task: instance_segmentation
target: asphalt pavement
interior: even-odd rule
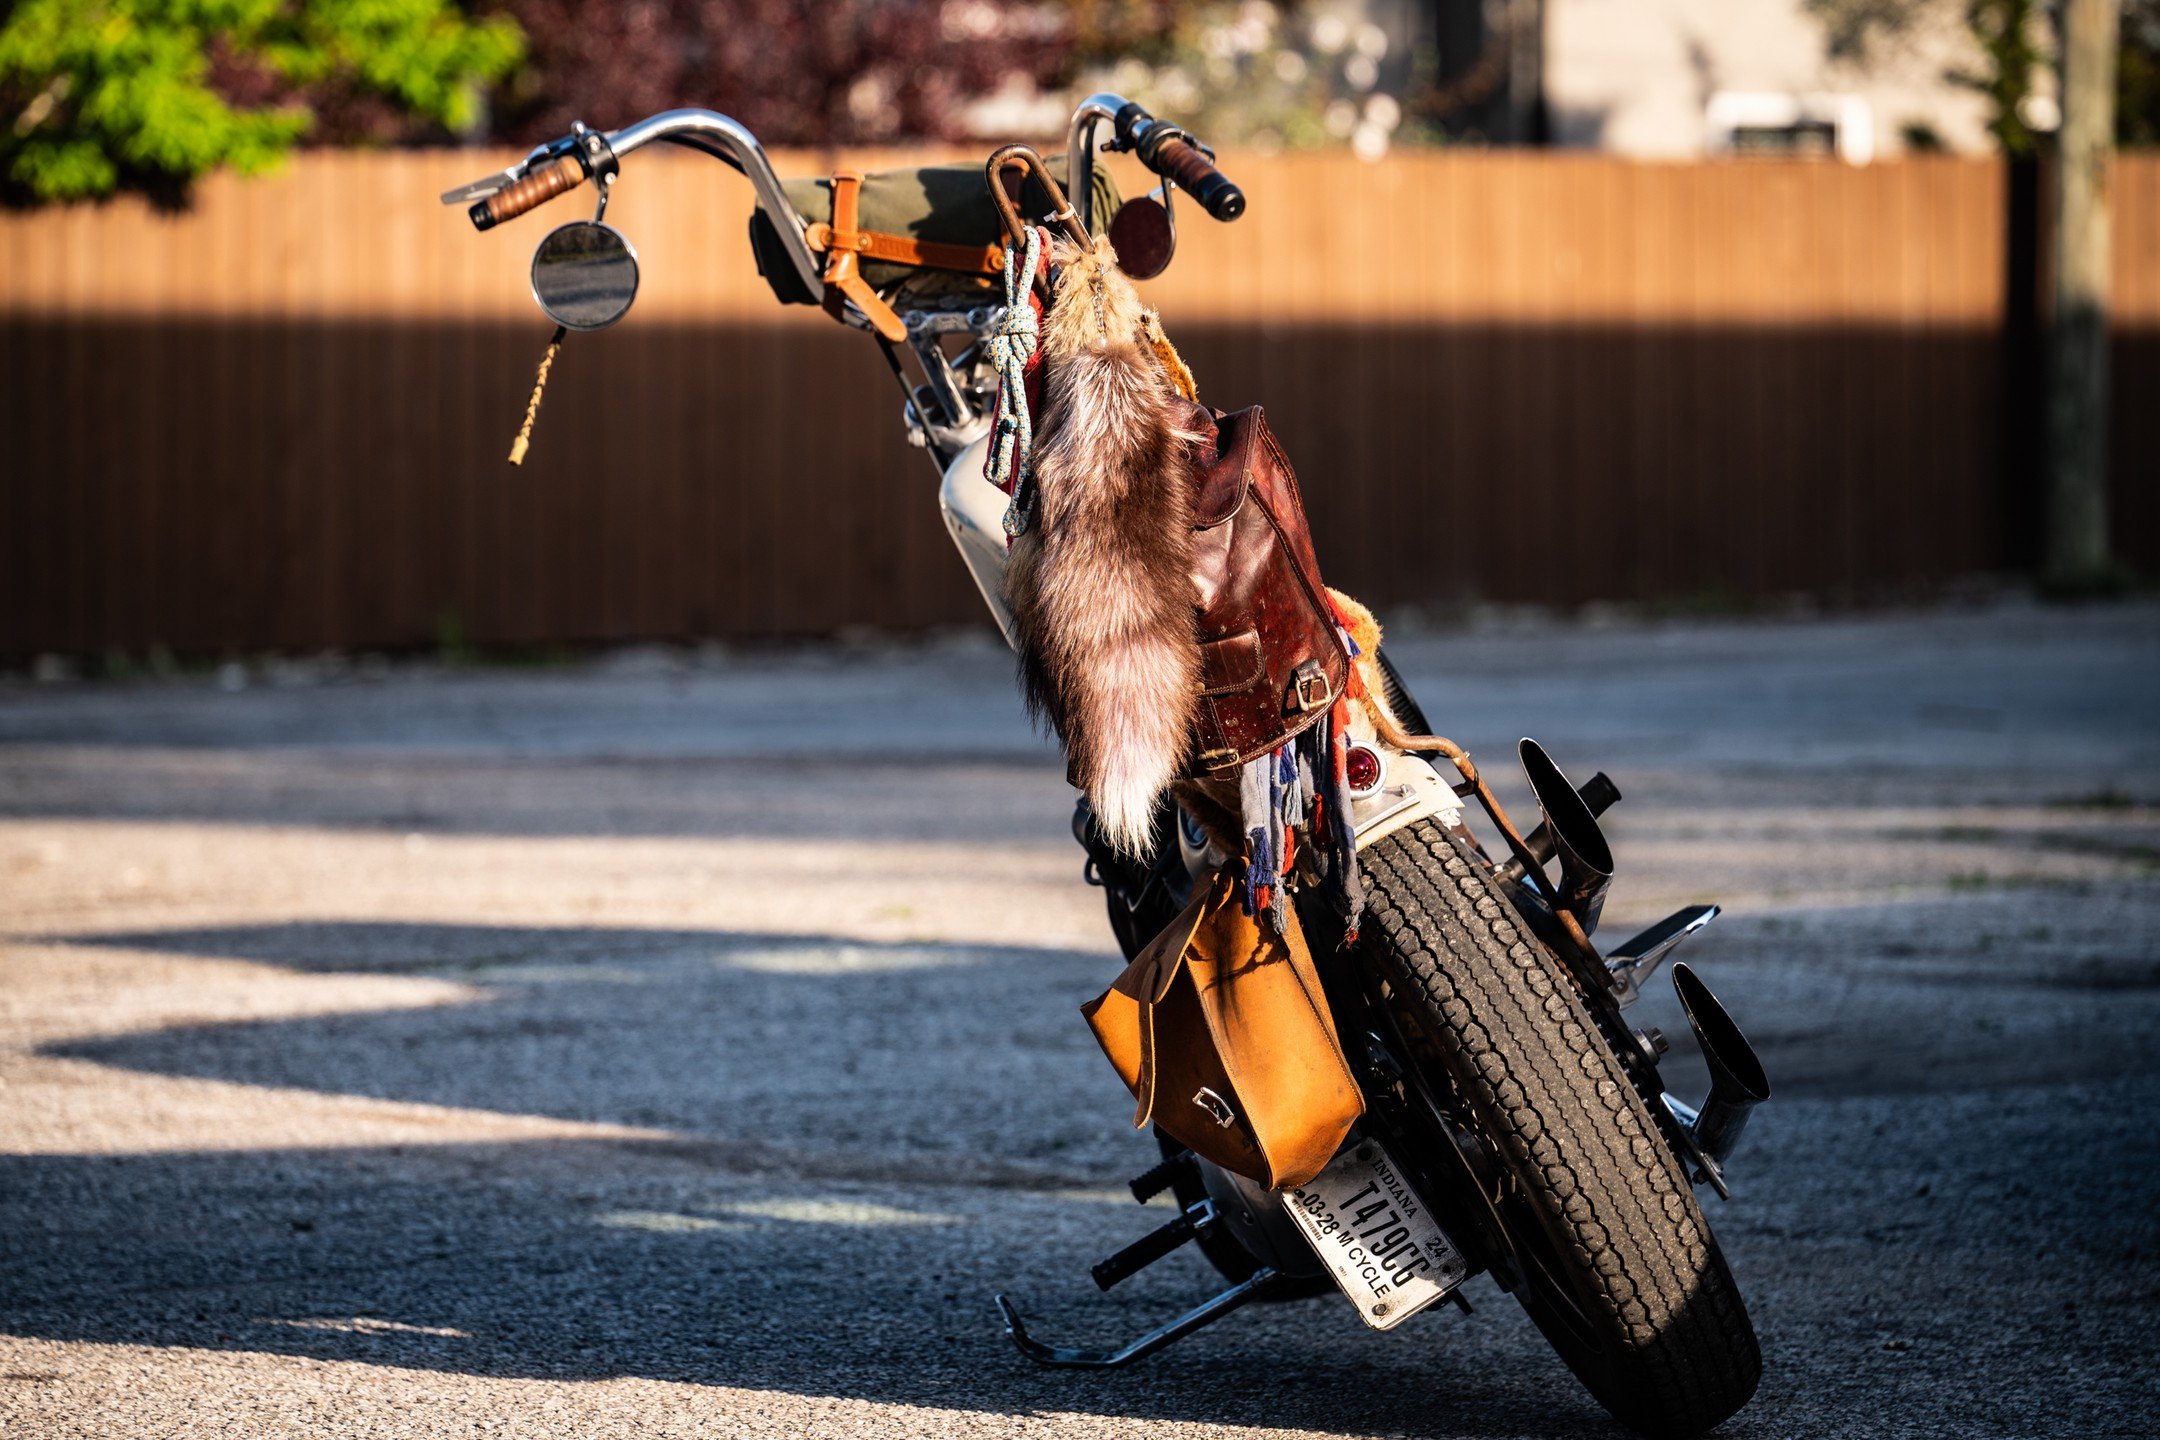
[[[1060,763],[1020,713],[1008,656],[982,638],[746,655],[644,650],[529,672],[315,659],[128,684],[0,682],[0,1433],[9,1436],[1584,1436],[1618,1434],[1489,1279],[1389,1335],[1367,1333],[1338,1296],[1249,1309],[1124,1374],[1038,1372],[1002,1336],[990,1295],[1010,1291],[1047,1339],[1117,1342],[1205,1297],[1211,1274],[1183,1253],[1104,1296],[1085,1267],[1166,1217],[1119,1188],[1152,1154],[1076,1011],[1118,965],[1097,893],[1083,886]],[[2160,1043],[2160,605],[2074,609],[2008,605],[1810,620],[1581,624],[1499,620],[1390,638],[1432,718],[1505,775],[1513,738],[1535,733],[1570,771],[1608,770],[1626,796],[1608,819],[1619,863],[1605,934],[1702,899],[1727,909],[1687,954],[1758,1042],[1776,1088],[1734,1159],[1735,1199],[1704,1198],[1764,1340],[1763,1390],[1726,1436],[2130,1436],[2160,1432]],[[1684,1033],[1662,978],[1639,1013]],[[1667,1061],[1683,1094],[1701,1085],[1685,1044]]]

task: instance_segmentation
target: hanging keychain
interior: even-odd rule
[[[530,440],[551,368],[568,332],[566,326],[558,325],[540,361],[535,382],[522,423],[508,455],[508,463],[514,466],[521,466],[529,448]]]

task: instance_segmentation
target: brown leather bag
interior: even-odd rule
[[[1325,595],[1294,472],[1256,407],[1225,415],[1193,405],[1188,422],[1203,435],[1192,460],[1195,489],[1193,579],[1199,598],[1197,629],[1202,657],[1194,773],[1222,778],[1306,729],[1328,711],[1347,685],[1351,663]]]
[[[1277,1190],[1303,1185],[1324,1169],[1365,1107],[1338,1043],[1326,998],[1293,913],[1285,907],[1289,933],[1278,936],[1241,911],[1233,878],[1219,871],[1103,995],[1081,1008],[1110,1061],[1136,1098],[1135,1128],[1154,1122],[1201,1157]]]

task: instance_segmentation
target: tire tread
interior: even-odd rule
[[[1737,1411],[1752,1395],[1762,1374],[1759,1346],[1738,1292],[1679,1164],[1555,958],[1525,933],[1511,907],[1443,831],[1427,820],[1390,836],[1361,857],[1369,887],[1368,935],[1395,980],[1424,1011],[1444,1064],[1507,1167],[1565,1242],[1579,1280],[1577,1302],[1589,1309],[1615,1360],[1605,1378],[1576,1371],[1616,1418],[1645,1434],[1698,1435]]]

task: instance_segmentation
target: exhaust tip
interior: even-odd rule
[[[1572,857],[1581,867],[1609,879],[1614,869],[1612,854],[1592,809],[1541,745],[1532,738],[1524,737],[1518,742],[1518,754],[1530,786],[1553,831],[1562,857]]]
[[[1557,908],[1573,915],[1586,935],[1596,928],[1614,868],[1612,853],[1592,808],[1536,740],[1525,737],[1518,742],[1518,755],[1542,811],[1561,870],[1561,881],[1553,898]]]
[[[1691,1120],[1682,1122],[1702,1176],[1723,1196],[1730,1197],[1722,1168],[1733,1152],[1753,1110],[1771,1096],[1769,1081],[1753,1048],[1714,995],[1688,965],[1681,961],[1673,966],[1672,981],[1700,1046],[1710,1075],[1710,1092]]]
[[[1686,962],[1674,962],[1671,973],[1672,982],[1702,1050],[1713,1079],[1713,1092],[1728,1087],[1732,1098],[1753,1105],[1770,1099],[1771,1087],[1759,1057],[1741,1029],[1703,981]]]

